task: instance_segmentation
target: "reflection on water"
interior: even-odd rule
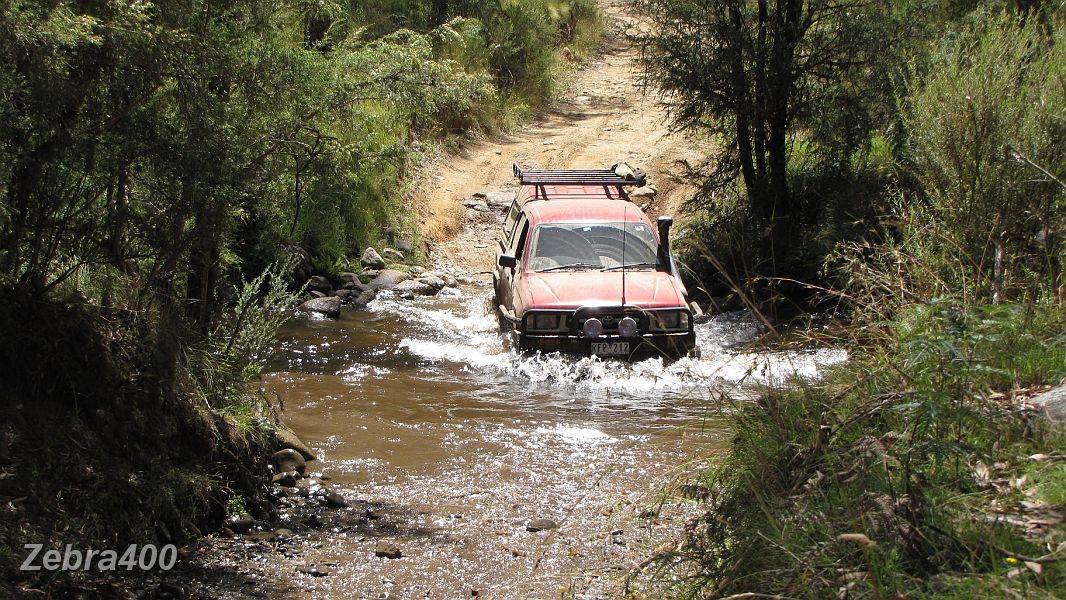
[[[678,531],[690,506],[634,529],[625,543],[603,541],[631,528],[638,512],[671,480],[691,474],[727,440],[728,419],[715,397],[742,397],[749,384],[780,382],[793,375],[814,377],[822,366],[844,360],[844,352],[833,350],[747,354],[742,348],[760,333],[753,321],[742,314],[723,315],[696,327],[703,358],[666,362],[656,358],[634,363],[556,355],[520,355],[505,348],[494,317],[485,310],[489,286],[467,286],[445,297],[405,300],[386,296],[374,301],[367,310],[347,313],[338,321],[298,319],[286,325],[279,351],[263,382],[283,406],[283,417],[321,456],[336,485],[354,497],[410,509],[419,527],[435,533],[427,539],[398,539],[408,560],[367,563],[367,541],[338,536],[318,551],[338,569],[333,577],[313,582],[316,597],[374,597],[380,591],[401,591],[400,596],[469,597],[473,585],[492,592],[494,598],[558,597],[564,578],[572,590],[603,589],[619,565],[637,560],[663,535]],[[548,517],[562,524],[550,543],[523,530],[522,519]]]

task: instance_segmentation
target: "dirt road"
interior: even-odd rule
[[[691,189],[677,181],[677,160],[686,159],[695,162],[706,155],[707,147],[681,135],[671,135],[668,119],[654,88],[645,88],[637,62],[639,50],[628,36],[644,26],[630,13],[624,0],[600,0],[600,4],[610,18],[602,54],[576,72],[568,90],[541,119],[510,136],[493,138],[467,145],[461,152],[446,157],[429,173],[411,196],[413,207],[418,210],[422,232],[431,245],[434,262],[456,266],[474,273],[491,271],[497,227],[496,215],[468,210],[462,205],[476,193],[516,189],[511,164],[517,163],[526,168],[604,168],[621,161],[645,169],[658,193],[647,210],[653,215],[674,213]]]

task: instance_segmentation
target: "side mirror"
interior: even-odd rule
[[[501,255],[498,259],[498,266],[514,269],[517,265],[517,261],[516,257],[509,255]]]

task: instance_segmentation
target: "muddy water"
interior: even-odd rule
[[[386,296],[374,301],[367,310],[348,312],[338,321],[296,319],[285,327],[280,350],[264,385],[283,407],[284,420],[322,456],[318,468],[333,477],[329,483],[354,501],[311,535],[286,568],[316,564],[330,573],[326,578],[293,573],[293,588],[320,598],[541,598],[618,596],[629,569],[680,529],[697,508],[668,496],[670,488],[699,470],[727,441],[729,402],[741,399],[753,382],[780,379],[792,373],[815,375],[819,366],[843,359],[836,351],[747,355],[739,349],[759,333],[744,315],[719,316],[696,328],[704,358],[665,363],[657,358],[633,364],[558,356],[520,356],[506,349],[485,303],[491,286],[472,284],[437,297],[409,301]],[[402,559],[376,558],[373,550],[383,541],[400,548]],[[533,519],[552,519],[559,528],[531,533],[526,526]]]

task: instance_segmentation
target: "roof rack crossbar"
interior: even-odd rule
[[[548,184],[563,185],[567,184],[576,185],[587,184],[591,185],[642,186],[646,184],[646,177],[628,179],[620,176],[610,169],[564,170],[525,170],[515,163],[513,167],[515,176],[521,184],[543,185]]]

